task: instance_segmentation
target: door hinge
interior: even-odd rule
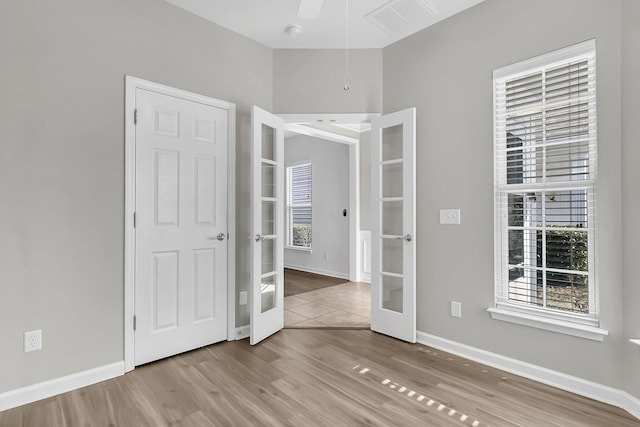
[[[133,227],[136,228],[137,222],[137,212],[134,212],[133,215]]]
[[[137,325],[137,318],[135,314],[133,317],[133,329],[135,332]]]
[[[137,125],[137,109],[134,109],[134,125]]]

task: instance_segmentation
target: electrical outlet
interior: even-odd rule
[[[30,352],[42,349],[42,330],[33,330],[35,331],[24,332],[24,352]]]
[[[440,209],[440,224],[460,224],[460,209]]]
[[[246,297],[248,296],[247,291],[241,291],[239,294],[239,305],[246,305],[247,303],[248,298]]]
[[[461,302],[451,301],[451,315],[452,317],[461,318]]]

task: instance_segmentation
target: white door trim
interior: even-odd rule
[[[319,134],[316,130],[311,136],[347,144],[349,148],[349,208],[350,212],[349,219],[349,280],[353,282],[360,282],[363,278],[361,273],[362,249],[359,243],[360,221],[360,168],[359,153],[360,147],[356,139],[345,137],[341,138],[333,136]],[[338,124],[345,123],[356,123],[361,122],[370,123],[372,118],[380,116],[380,113],[344,113],[338,114],[312,113],[310,114],[276,114],[285,121],[285,129],[294,126],[297,133],[301,133],[301,124],[308,123]]]
[[[236,172],[235,104],[126,75],[125,105],[125,197],[124,236],[125,240],[124,281],[124,354],[125,373],[135,368],[134,360],[134,352],[135,346],[133,324],[135,304],[135,233],[133,219],[136,204],[135,183],[136,164],[135,153],[135,128],[134,117],[136,105],[136,89],[143,89],[223,109],[228,111],[228,159],[227,178],[228,189],[227,204],[229,237],[228,242],[228,255],[227,275],[228,279],[227,324],[227,339],[232,339],[235,333],[235,257],[236,233],[235,212],[236,184],[235,170]]]

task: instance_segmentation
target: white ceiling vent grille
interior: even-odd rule
[[[409,33],[413,31],[418,27],[435,20],[434,18],[437,13],[433,7],[424,0],[390,0],[390,1],[366,15],[365,18],[386,32],[391,35],[397,35],[405,32]]]

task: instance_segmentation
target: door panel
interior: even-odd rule
[[[135,364],[137,365],[227,339],[227,165],[227,110],[137,88],[136,93],[137,122],[135,135],[136,153],[135,299]]]
[[[371,329],[410,342],[416,341],[415,277],[415,109],[410,109],[372,119],[372,184],[373,200],[372,255],[372,290]]]
[[[250,344],[255,344],[283,328],[284,282],[283,274],[284,238],[284,124],[281,119],[254,106],[252,112],[252,173],[253,177],[252,192],[253,225],[252,252],[253,259],[252,274],[250,335]]]

